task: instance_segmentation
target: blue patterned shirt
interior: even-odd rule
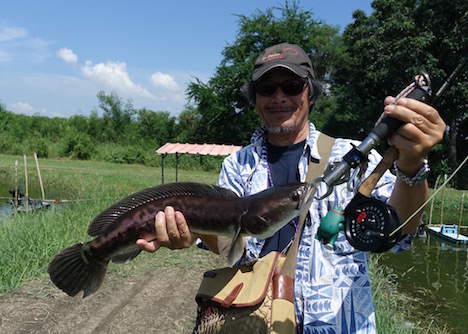
[[[321,219],[337,204],[344,208],[354,196],[353,192],[348,191],[346,183],[336,187],[330,196],[320,201],[313,201],[310,210],[310,220],[305,224],[298,251],[295,279],[295,299],[298,333],[376,333],[376,325],[368,267],[368,253],[357,250],[350,245],[341,230],[332,250],[327,249],[323,243],[315,239]],[[223,164],[218,183],[222,187],[229,188],[241,196],[257,193],[269,187],[266,150],[266,130],[262,127],[253,134],[251,144],[226,158]],[[311,122],[309,134],[302,156],[299,161],[298,169],[301,181],[305,180],[309,159],[320,159],[317,147],[317,140],[319,133]],[[389,198],[395,181],[395,176],[387,171],[379,181],[372,196],[384,201]],[[346,139],[336,139],[328,163],[340,160],[352,148],[352,144],[359,146],[359,142]],[[246,255],[242,262],[258,258],[265,240],[248,237],[246,241]],[[382,158],[376,151],[372,150],[368,157],[369,161],[367,170],[358,182],[366,178]],[[413,235],[407,235],[394,246],[392,251],[403,251],[411,246]]]

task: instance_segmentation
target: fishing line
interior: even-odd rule
[[[391,232],[389,236],[390,238],[394,236],[397,233],[415,216],[424,208],[441,189],[445,187],[446,184],[450,181],[466,162],[468,160],[468,156],[466,156],[462,163],[461,163],[444,183],[426,200],[411,216],[406,219],[406,221],[393,231]]]
[[[448,77],[444,82],[435,95],[434,100],[440,98],[453,84],[455,79],[468,62],[468,53],[464,55],[464,56],[452,73]],[[464,160],[455,170],[449,178],[444,182],[442,186],[438,189],[428,198],[426,202],[421,205],[407,220],[391,233],[390,233],[389,237],[393,236],[405,226],[414,216],[418,214],[437,193],[448,183],[461,168],[466,162],[468,158],[468,155]]]

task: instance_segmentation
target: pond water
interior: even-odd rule
[[[9,191],[10,190],[14,191],[14,184],[8,183],[0,179],[0,217],[13,214],[14,214],[14,208],[15,210],[13,196]],[[28,197],[29,199],[28,210],[32,210],[42,208],[46,208],[41,203],[41,191],[39,186],[32,185],[28,187]],[[26,207],[25,204],[25,200],[22,200],[18,207],[18,211],[25,211]],[[24,186],[19,186],[21,192],[24,197],[25,195],[25,190]],[[51,192],[49,188],[46,196],[52,196],[48,198],[53,198],[53,191]]]
[[[413,303],[417,308],[419,318],[422,322],[429,323],[435,318],[439,324],[445,324],[456,333],[468,333],[468,245],[456,245],[427,232],[427,238],[416,238],[413,247],[408,251],[400,253],[385,253],[378,262],[392,268],[394,273],[398,275],[399,291],[403,292],[414,299]]]

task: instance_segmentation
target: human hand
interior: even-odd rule
[[[173,207],[169,206],[163,211],[157,212],[155,219],[155,233],[146,235],[136,241],[137,245],[143,250],[151,253],[156,252],[159,248],[164,247],[171,249],[177,249],[188,248],[193,244],[197,237],[196,235],[191,232],[183,214],[179,211],[175,211]]]
[[[385,105],[384,112],[386,116],[392,117],[405,122],[388,140],[389,144],[395,146],[399,151],[399,156],[397,161],[398,167],[402,172],[408,175],[414,175],[421,167],[430,150],[443,139],[445,129],[446,125],[436,109],[425,103],[409,98],[400,98],[395,105],[393,96],[385,98]]]

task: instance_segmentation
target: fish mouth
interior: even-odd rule
[[[304,187],[304,196],[303,196],[301,201],[299,201],[298,205],[298,209],[302,210],[301,211],[310,205],[310,204],[314,198],[314,197],[316,190],[316,186],[310,183],[306,183]]]

